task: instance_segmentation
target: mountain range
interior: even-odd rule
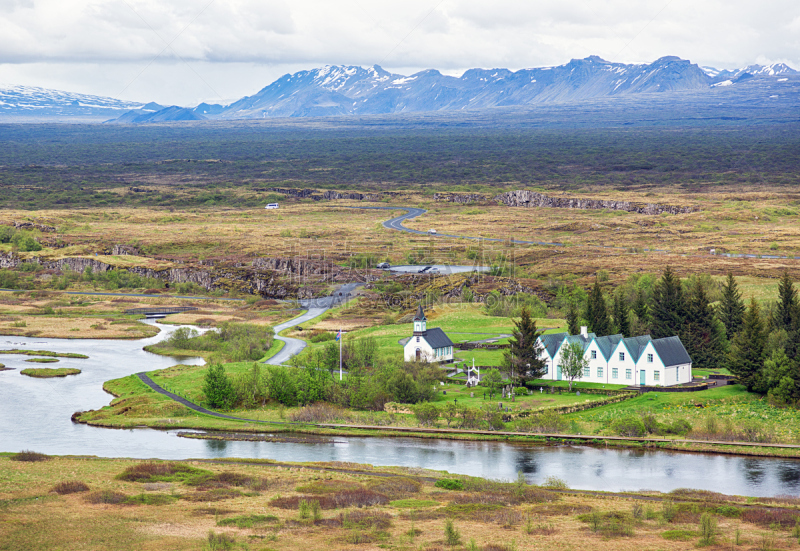
[[[138,103],[23,86],[0,86],[0,120],[6,116],[24,116],[37,119],[104,119],[111,123],[132,124],[176,121],[227,120],[287,117],[318,117],[468,110],[540,104],[561,104],[622,96],[677,92],[702,95],[717,87],[734,86],[744,81],[763,81],[768,88],[777,82],[796,81],[800,73],[785,64],[753,65],[735,70],[720,70],[710,67],[702,67],[675,56],[663,57],[650,64],[627,64],[610,62],[593,55],[583,59],[574,59],[564,65],[511,71],[506,69],[470,69],[460,77],[446,76],[432,69],[406,76],[389,72],[380,67],[330,66],[285,75],[253,95],[224,106],[203,103],[195,107],[164,106],[154,103]]]

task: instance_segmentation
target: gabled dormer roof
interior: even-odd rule
[[[413,321],[426,321],[426,318],[423,310],[420,303],[418,307],[417,313],[413,319]]]
[[[684,364],[688,364],[692,363],[691,358],[686,350],[679,337],[673,336],[653,340],[652,343],[658,355],[665,367]]]
[[[560,333],[544,334],[539,337],[545,350],[552,359],[554,357],[564,340],[569,335],[565,331]]]
[[[647,345],[652,341],[651,335],[642,335],[644,336],[633,337],[622,339],[625,345],[631,355],[632,359],[635,363],[638,362]]]
[[[624,337],[620,334],[612,335],[595,338],[595,341],[604,359],[608,361],[615,348]]]

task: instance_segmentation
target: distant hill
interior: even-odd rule
[[[676,93],[703,96],[711,90],[732,86],[748,81],[748,97],[761,90],[769,97],[776,97],[774,86],[787,80],[798,80],[800,73],[785,64],[753,65],[734,70],[721,70],[711,67],[702,67],[675,56],[663,57],[650,64],[628,64],[609,62],[594,55],[583,59],[574,59],[564,65],[511,71],[507,69],[470,69],[460,77],[451,77],[431,69],[408,76],[388,72],[380,67],[330,66],[285,75],[256,93],[226,106],[202,103],[194,108],[128,102],[95,96],[89,96],[25,86],[0,86],[0,119],[13,116],[39,120],[74,119],[100,120],[120,124],[134,124],[181,121],[257,119],[284,117],[319,117],[475,110],[498,107],[566,104],[619,97],[637,97],[644,101],[653,94]]]

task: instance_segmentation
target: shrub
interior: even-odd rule
[[[419,424],[423,426],[431,426],[435,424],[439,417],[439,409],[434,405],[428,402],[417,404],[414,408],[414,414]]]
[[[671,541],[689,541],[693,539],[699,535],[699,533],[695,531],[685,530],[669,530],[661,533],[661,536],[665,539]]]
[[[204,378],[203,391],[206,401],[210,408],[226,410],[232,406],[235,399],[235,392],[232,382],[225,372],[224,368],[220,363],[209,367]]]
[[[290,419],[295,422],[314,423],[329,423],[335,421],[349,421],[351,419],[346,410],[338,406],[330,404],[326,402],[320,402],[305,407],[290,415]]]
[[[456,491],[463,491],[464,487],[462,481],[455,479],[441,479],[436,481],[435,486],[439,488]]]
[[[444,537],[446,545],[453,546],[460,545],[461,541],[461,537],[459,531],[455,528],[451,519],[447,519],[445,523],[444,532]]]
[[[84,483],[80,481],[63,481],[54,486],[51,491],[56,493],[60,495],[64,495],[74,493],[89,491],[89,486]]]
[[[120,480],[135,482],[176,482],[199,483],[199,481],[207,480],[212,476],[212,472],[193,467],[182,463],[164,462],[144,462],[127,468],[120,474],[116,478]]]
[[[557,477],[553,476],[548,476],[545,481],[540,485],[545,488],[552,489],[564,490],[569,489],[567,482]]]
[[[122,493],[109,490],[102,490],[87,495],[84,499],[87,502],[93,504],[120,504],[124,502],[128,499],[128,496]]]
[[[611,430],[621,436],[632,437],[641,437],[647,435],[647,430],[642,420],[636,416],[630,415],[614,421],[611,426]]]
[[[126,498],[124,504],[128,505],[165,505],[173,502],[179,498],[166,494],[149,493],[149,494],[142,493]]]
[[[235,542],[235,538],[224,533],[217,534],[213,531],[209,531],[205,548],[204,549],[208,551],[220,551],[233,549]]]
[[[703,513],[700,519],[699,531],[701,536],[700,543],[702,545],[710,545],[713,543],[717,529],[717,522],[714,516],[709,513]]]
[[[31,462],[36,462],[45,461],[50,459],[50,457],[44,454],[39,453],[28,450],[24,450],[11,456],[10,459],[14,461]]]

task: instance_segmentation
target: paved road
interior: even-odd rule
[[[499,238],[490,238],[439,233],[431,234],[426,231],[414,230],[403,225],[403,222],[416,218],[427,212],[425,209],[410,207],[381,207],[360,206],[356,207],[347,207],[345,208],[380,210],[403,210],[407,211],[406,213],[383,222],[383,226],[387,228],[419,235],[425,235],[430,237],[462,239],[493,242],[507,242],[510,240]],[[511,242],[517,244],[530,244],[554,246],[563,246],[563,243],[554,242],[530,241],[512,239]]]
[[[276,326],[275,331],[275,338],[286,343],[278,353],[263,362],[272,365],[280,365],[286,363],[292,357],[300,353],[308,345],[304,340],[280,336],[279,333],[289,328],[296,326],[319,316],[332,307],[340,305],[347,301],[350,294],[362,283],[349,283],[336,290],[333,295],[326,297],[321,297],[305,301],[301,301],[301,305],[308,310],[305,314]]]

